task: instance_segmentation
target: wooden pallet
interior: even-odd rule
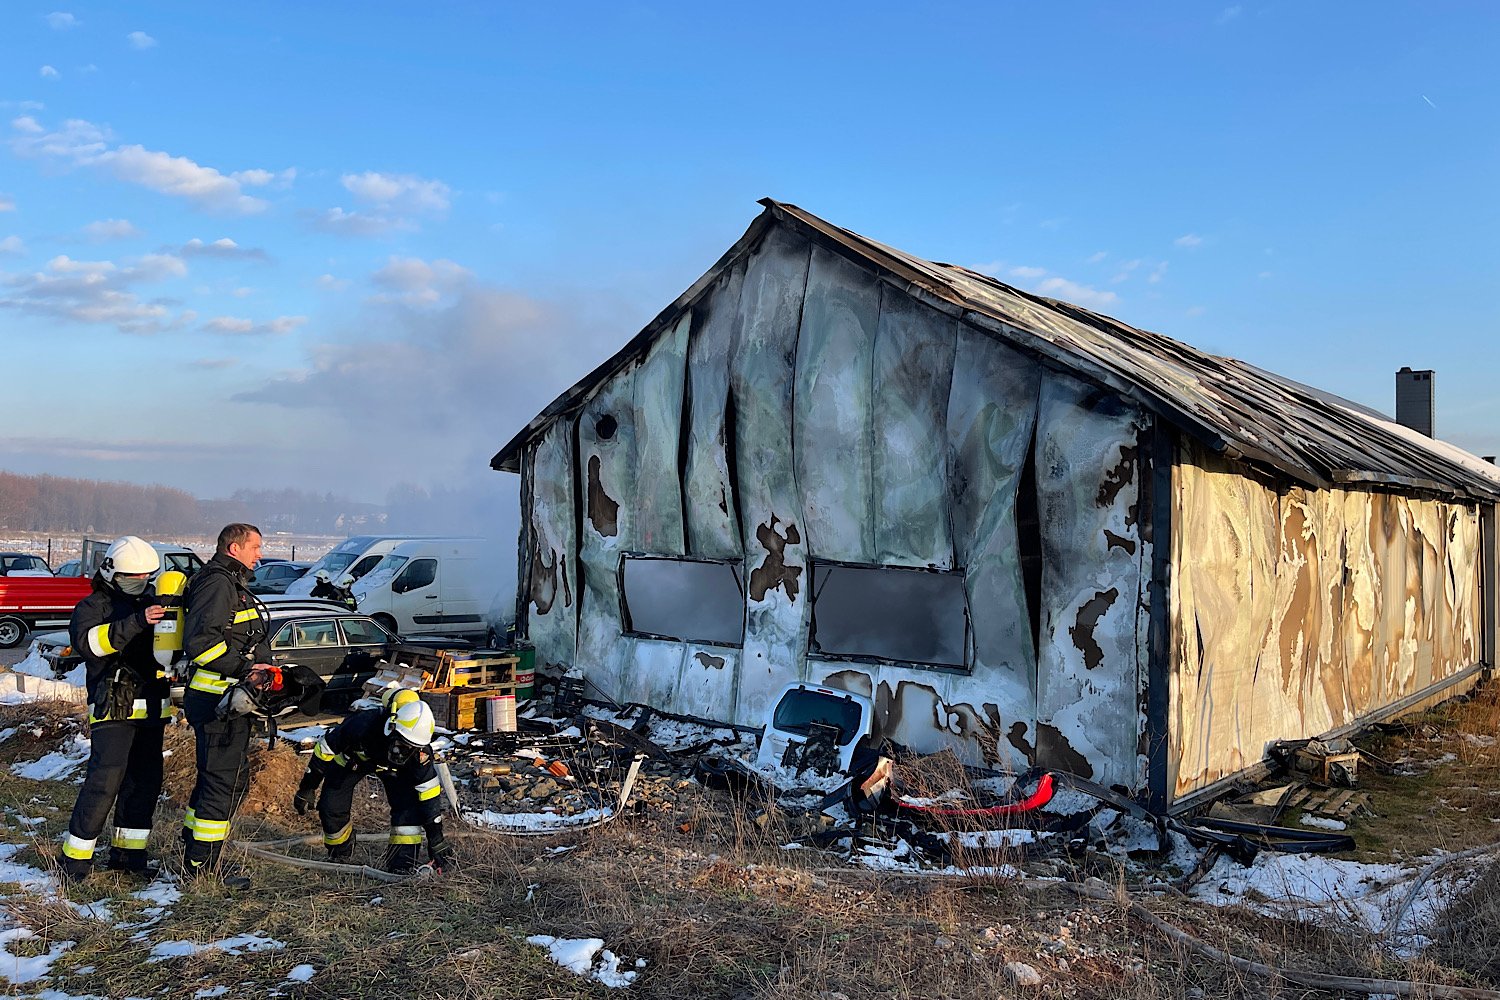
[[[507,697],[511,699],[512,712],[510,726],[514,728],[513,713],[515,686],[511,685],[488,685],[482,687],[467,685],[428,689],[420,692],[420,696],[431,708],[438,725],[454,731],[462,731],[487,728],[487,702],[493,698]]]
[[[437,649],[422,646],[402,645],[395,650],[392,657],[397,663],[407,665],[431,676],[425,686],[435,688],[505,684],[515,684],[519,656],[494,652],[463,649]]]
[[[1360,813],[1371,813],[1368,794],[1350,789],[1336,789],[1302,788],[1295,792],[1287,803],[1287,808],[1326,817],[1348,820]]]

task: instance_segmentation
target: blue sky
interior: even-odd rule
[[[172,484],[214,497],[243,486],[329,490],[379,502],[398,481],[515,491],[515,479],[485,471],[488,457],[554,395],[601,362],[717,259],[771,195],[920,256],[960,263],[1390,411],[1397,367],[1436,368],[1438,435],[1481,454],[1500,452],[1500,404],[1496,396],[1500,207],[1500,7],[1490,3],[1432,3],[702,4],[69,4],[55,7],[9,2],[0,11],[0,342],[6,374],[0,469]]]

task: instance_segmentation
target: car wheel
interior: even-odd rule
[[[392,636],[395,637],[399,636],[396,622],[392,616],[385,614],[377,614],[373,616],[373,620]]]
[[[26,622],[19,618],[7,616],[0,619],[0,648],[12,648],[20,645],[27,635],[29,630]]]

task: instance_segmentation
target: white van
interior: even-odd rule
[[[289,584],[286,592],[288,596],[309,596],[315,585],[318,570],[326,570],[330,581],[336,584],[345,574],[360,580],[375,567],[382,558],[403,542],[413,540],[414,536],[353,536],[340,543],[309,567],[306,573]]]
[[[481,538],[414,539],[397,544],[352,589],[360,612],[371,616],[389,631],[404,636],[431,634],[484,636],[488,627],[487,614],[499,573],[494,544]]]

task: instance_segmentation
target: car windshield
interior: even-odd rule
[[[387,555],[364,577],[359,582],[360,590],[367,590],[378,586],[391,580],[399,569],[410,559],[406,556],[394,555]]]
[[[861,709],[852,699],[803,689],[795,689],[785,694],[775,709],[772,723],[775,729],[808,737],[813,723],[831,726],[841,731],[837,745],[846,746],[858,735]]]
[[[357,555],[356,553],[340,553],[332,552],[323,557],[323,568],[327,570],[331,576],[340,573],[354,561]]]

